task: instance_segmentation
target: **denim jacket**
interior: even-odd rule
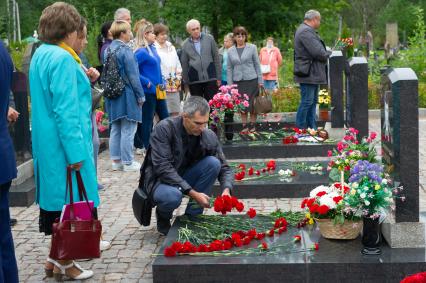
[[[106,99],[106,107],[110,123],[122,118],[125,118],[130,121],[142,122],[142,116],[141,105],[145,100],[145,95],[139,79],[139,72],[136,59],[131,49],[123,42],[119,40],[113,40],[107,52],[115,51],[120,45],[124,45],[117,53],[117,61],[119,68],[120,74],[125,83],[125,88],[122,95],[114,99]]]

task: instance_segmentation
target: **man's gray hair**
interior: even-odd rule
[[[186,24],[186,29],[188,32],[190,28],[195,25],[201,26],[199,21],[195,19],[193,19],[189,20]]]
[[[185,113],[192,117],[196,114],[195,113],[199,111],[200,115],[205,115],[210,112],[210,108],[208,103],[203,97],[197,96],[191,96],[184,102],[183,109],[183,113]]]
[[[318,17],[319,18],[321,17],[320,13],[316,10],[310,10],[305,13],[304,20],[312,20]]]
[[[114,20],[121,20],[123,15],[127,15],[125,14],[131,15],[130,10],[129,10],[126,8],[120,8],[116,10],[114,16]]]

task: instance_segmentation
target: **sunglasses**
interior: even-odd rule
[[[239,36],[245,36],[245,34],[243,33],[237,33],[234,35]]]

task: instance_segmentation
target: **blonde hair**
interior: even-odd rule
[[[115,20],[112,24],[110,30],[109,30],[113,37],[113,39],[117,39],[120,37],[121,33],[125,33],[127,30],[131,30],[131,26],[130,25],[127,21],[121,20]]]
[[[155,32],[154,31],[153,24],[145,20],[141,20],[141,22],[137,31],[136,30],[135,43],[135,49],[137,49],[143,47],[147,47],[149,44],[145,37],[145,33],[149,31]]]

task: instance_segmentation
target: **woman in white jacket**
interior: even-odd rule
[[[175,116],[179,115],[180,111],[180,97],[179,93],[181,86],[181,81],[182,69],[179,58],[176,51],[175,47],[168,41],[167,42],[169,29],[166,25],[159,23],[154,25],[154,33],[156,36],[156,48],[159,55],[161,59],[161,70],[163,78],[166,83],[167,103],[167,107],[169,111],[170,116]]]

